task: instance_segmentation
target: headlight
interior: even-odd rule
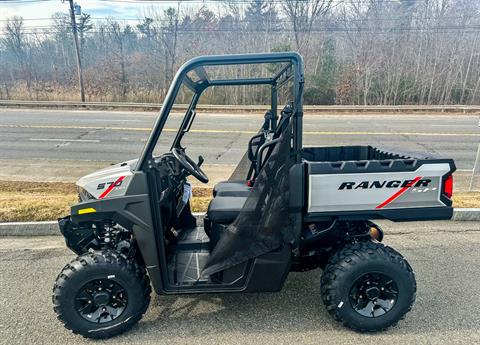
[[[90,193],[83,188],[82,187],[78,187],[78,193],[79,201],[82,202],[95,199]]]

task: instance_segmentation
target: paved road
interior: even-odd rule
[[[137,157],[141,151],[155,119],[156,113],[136,112],[0,109],[0,179],[22,175],[35,177],[42,171],[43,179],[54,179],[61,173],[63,179],[74,180],[85,172],[107,164]],[[387,150],[426,153],[455,159],[459,169],[468,170],[473,168],[476,153],[480,140],[479,117],[458,114],[433,116],[404,114],[390,115],[372,115],[360,114],[323,116],[305,115],[304,138],[305,145],[343,145],[370,144]],[[214,114],[203,113],[198,114],[191,131],[184,139],[192,156],[203,154],[207,164],[233,165],[238,162],[245,149],[247,141],[260,126],[261,116],[249,114]],[[174,115],[166,124],[169,131],[161,143],[165,148],[170,142],[181,119],[181,115]]]
[[[396,327],[385,332],[371,335],[358,334],[342,327],[331,319],[323,308],[319,293],[320,270],[292,274],[288,277],[285,288],[279,293],[264,294],[193,296],[184,297],[164,296],[154,298],[145,318],[136,327],[126,334],[105,342],[112,344],[314,344],[480,344],[480,298],[478,291],[480,284],[480,251],[480,222],[434,222],[426,223],[385,224],[386,232],[386,243],[394,247],[406,256],[416,272],[418,287],[417,303],[411,313]],[[57,321],[51,308],[51,290],[54,279],[63,266],[74,256],[66,250],[60,237],[12,238],[0,238],[0,301],[2,308],[0,315],[0,344],[81,344],[92,343],[69,333]]]

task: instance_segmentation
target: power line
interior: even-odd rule
[[[314,28],[309,31],[313,33],[320,32],[341,32],[364,33],[384,33],[407,32],[432,32],[436,33],[471,32],[480,32],[480,25],[460,26],[455,26],[440,26],[428,28],[414,27],[369,28],[367,27],[352,28],[338,27]],[[182,28],[177,31],[178,34],[216,33],[221,32],[241,34],[258,33],[266,34],[287,33],[291,33],[294,31],[287,29],[259,30],[249,29],[240,29],[218,28],[213,29],[187,28]],[[32,35],[50,35],[52,34],[51,30],[57,27],[43,27],[38,31],[25,31],[21,34]],[[85,34],[108,34],[108,31],[88,30]],[[138,35],[142,33],[133,31],[135,32],[126,32],[125,35]],[[5,36],[8,34],[2,33],[0,35]]]
[[[225,3],[228,1],[222,0],[183,0],[179,1],[167,0],[97,0],[102,2],[131,3],[174,3],[176,4],[180,2],[197,3]],[[228,3],[243,4],[251,4],[254,0],[229,0]],[[401,4],[399,0],[378,0],[378,3],[392,3]],[[286,3],[286,0],[270,0],[269,3]],[[355,0],[354,3],[371,3],[371,0]],[[346,3],[346,0],[331,0],[330,3]],[[423,0],[409,0],[408,3],[410,4],[414,3],[423,2]]]
[[[9,4],[14,3],[26,3],[41,2],[56,1],[58,0],[1,0],[0,3],[1,4],[5,4],[5,3]]]
[[[455,26],[449,25],[438,25],[435,27],[422,27],[398,28],[394,26],[387,27],[373,28],[356,27],[344,28],[339,27],[313,28],[311,32],[331,32],[335,31],[354,32],[373,32],[384,31],[388,32],[399,31],[427,31],[452,30],[465,31],[466,29],[475,30],[480,26],[473,24],[468,25],[459,25]],[[344,18],[320,19],[316,21],[317,24],[324,23],[328,24],[335,23],[354,23],[358,22],[366,24],[384,22],[384,21],[393,22],[407,20],[415,21],[438,20],[442,21],[449,20],[465,20],[465,16],[427,17],[417,17],[414,15],[407,15],[390,18],[354,18],[350,19]],[[265,30],[256,31],[233,28],[197,29],[199,28],[181,28],[180,32],[184,33],[189,32],[240,32],[260,32],[264,34]],[[35,26],[24,26],[24,34],[43,34],[35,30],[58,29],[59,25],[39,25]],[[141,22],[146,16],[134,18],[92,17],[88,18],[93,21],[105,20],[124,21],[137,21]],[[110,2],[176,2],[167,0],[100,0]],[[54,1],[52,0],[3,0],[3,2],[8,2],[12,3],[21,2],[35,2]],[[22,18],[22,21],[56,20],[58,18]],[[274,33],[291,32],[291,30],[280,28],[274,28],[268,31]],[[255,20],[242,19],[236,22],[237,25],[255,23]],[[154,22],[161,23],[169,22],[165,19],[155,19]],[[218,2],[218,0],[203,0],[202,2]],[[187,2],[198,2],[201,0],[183,0]],[[383,0],[383,2],[397,2],[397,0]],[[10,19],[1,19],[0,22],[8,22]],[[247,0],[238,0],[232,2],[247,2]],[[284,2],[284,0],[272,0],[279,2]],[[355,2],[362,2],[366,0],[358,0]],[[90,30],[89,33],[97,33]],[[342,2],[343,0],[332,0]],[[282,20],[279,18],[278,23]],[[253,0],[248,0],[249,3]]]
[[[463,16],[455,16],[433,17],[426,17],[404,16],[400,16],[396,17],[387,18],[389,17],[377,18],[355,18],[349,19],[345,18],[325,19],[318,19],[314,22],[330,22],[334,21],[347,22],[362,22],[369,21],[373,22],[382,21],[402,21],[406,19],[419,20],[445,20],[468,19]],[[121,18],[113,17],[90,17],[89,19],[93,21],[104,20],[129,21],[133,21],[136,20],[141,21],[149,16],[142,16],[140,17]],[[42,18],[21,18],[23,22],[36,21],[42,21],[55,20],[58,18],[47,17]],[[255,20],[250,20],[244,19],[237,22],[255,22]],[[163,20],[154,19],[154,22],[168,22],[168,20]],[[6,22],[11,21],[11,19],[0,19],[0,22]],[[478,18],[473,16],[470,18]]]
[[[97,0],[103,2],[128,3],[148,4],[155,3],[173,4],[177,4],[182,2],[193,3],[225,3],[225,0],[183,0],[179,1],[169,0]],[[59,1],[57,0],[1,0],[0,4],[19,3],[47,2]],[[254,1],[250,0],[229,0],[229,3],[240,4],[250,4]],[[401,4],[398,0],[379,0],[378,3],[390,3]],[[286,0],[270,0],[269,3],[274,4],[282,4],[286,3]],[[347,3],[347,0],[332,0],[330,3],[334,4],[337,3]],[[357,0],[353,3],[371,3],[371,0]],[[422,2],[422,0],[409,0],[408,3],[410,4]]]

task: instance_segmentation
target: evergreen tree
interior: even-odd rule
[[[311,85],[305,92],[305,102],[311,104],[327,104],[325,105],[335,104],[336,88],[336,61],[335,42],[333,38],[327,38],[324,44],[320,64],[320,68],[317,74],[313,76]]]
[[[254,31],[263,31],[275,29],[278,25],[278,14],[275,9],[273,4],[267,1],[263,0],[253,0],[248,6],[245,12],[245,16],[246,24],[247,28]]]

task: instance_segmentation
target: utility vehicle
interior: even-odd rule
[[[175,294],[271,292],[280,290],[290,272],[321,268],[323,272],[320,283],[321,295],[327,310],[335,319],[358,331],[378,331],[396,324],[412,307],[417,292],[413,269],[397,251],[382,244],[383,232],[371,219],[401,221],[449,219],[452,215],[452,174],[455,169],[454,160],[414,157],[388,152],[369,146],[307,147],[302,146],[304,77],[302,57],[295,52],[197,57],[184,64],[174,78],[154,127],[139,159],[120,163],[81,178],[78,182],[80,202],[71,207],[71,214],[59,220],[59,226],[69,248],[79,255],[59,273],[53,289],[54,310],[67,328],[86,337],[103,338],[119,334],[138,322],[148,308],[152,286],[157,294]],[[246,153],[230,180],[215,184],[212,200],[202,223],[197,223],[190,210],[191,185],[186,181],[189,175],[204,183],[209,181],[201,166],[204,160],[201,156],[195,161],[187,155],[190,148],[184,144],[196,115],[197,104],[204,92],[212,87],[261,86],[271,90],[271,105],[245,149]],[[188,90],[189,104],[177,131],[165,126],[181,88]],[[210,71],[215,67],[220,71],[233,66],[264,66],[269,75],[223,78]],[[291,97],[281,111],[277,112],[279,95],[285,87],[291,90]]]

